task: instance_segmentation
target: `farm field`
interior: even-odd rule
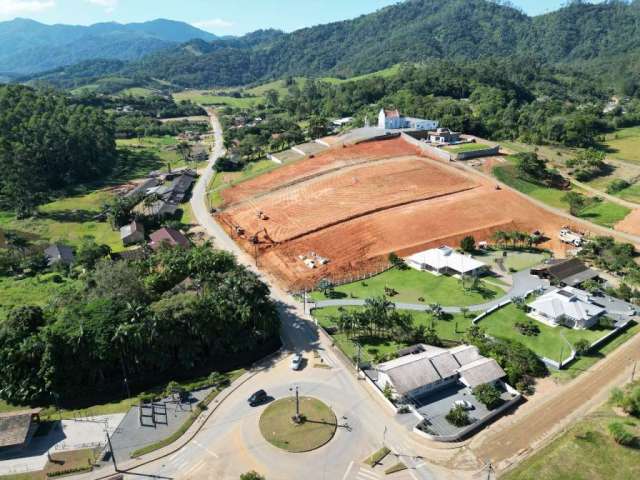
[[[226,105],[239,108],[247,108],[255,106],[265,100],[261,97],[252,97],[236,98],[236,97],[220,95],[208,90],[187,90],[173,94],[174,101],[178,101],[189,100],[197,104],[206,106],[211,105]]]
[[[393,269],[366,280],[335,287],[334,294],[328,298],[350,298],[363,299],[381,296],[385,294],[385,287],[396,290],[398,294],[388,298],[394,302],[430,305],[436,303],[445,306],[466,306],[485,303],[504,294],[500,289],[483,282],[480,291],[463,290],[460,280],[446,276],[438,276],[410,268],[406,270]],[[322,292],[317,291],[312,293],[312,299],[317,300],[323,300],[327,298]]]
[[[630,417],[619,417],[610,405],[605,405],[579,422],[553,441],[512,470],[500,477],[505,480],[600,480],[605,478],[609,480],[625,480],[640,477],[640,449],[621,446],[614,441],[608,431],[608,425],[614,421],[624,423],[627,428],[640,435],[640,420]]]
[[[563,219],[538,208],[510,191],[499,191],[491,181],[450,165],[420,156],[414,146],[400,138],[394,138],[332,148],[311,158],[292,163],[221,191],[223,202],[216,219],[230,232],[242,231],[238,241],[246,250],[255,253],[255,241],[260,253],[260,262],[288,287],[312,288],[320,278],[327,277],[336,282],[378,269],[386,263],[388,254],[393,251],[402,256],[445,244],[456,246],[466,235],[474,235],[477,241],[489,240],[495,230],[556,231],[565,223]],[[329,263],[310,270],[299,257],[314,254],[327,258]],[[553,239],[547,246],[562,252],[560,243]],[[510,204],[509,210],[499,206]],[[460,214],[451,216],[453,209]]]

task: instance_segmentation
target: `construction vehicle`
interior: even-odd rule
[[[585,241],[583,236],[579,233],[575,232],[571,229],[567,227],[561,229],[559,235],[559,239],[564,243],[572,245],[576,247],[581,247]]]

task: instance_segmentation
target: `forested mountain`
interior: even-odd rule
[[[327,75],[345,77],[379,70],[401,62],[416,62],[436,58],[454,60],[512,56],[534,56],[548,62],[585,65],[618,81],[629,69],[639,68],[634,60],[640,52],[640,0],[627,1],[613,0],[598,4],[575,1],[555,12],[536,17],[530,17],[507,4],[485,0],[409,0],[355,19],[302,29],[289,34],[267,31],[228,41],[193,41],[166,51],[158,52],[123,67],[120,75],[160,78],[185,87],[231,86],[290,75],[318,76]],[[59,75],[47,75],[42,78],[55,82]]]
[[[0,23],[0,73],[30,73],[53,69],[61,66],[70,65],[86,60],[95,59],[107,59],[134,60],[161,49],[166,49],[193,39],[214,40],[216,36],[185,23],[161,19],[143,23],[121,24],[112,22],[96,24],[91,26],[47,25],[26,19],[17,19]]]

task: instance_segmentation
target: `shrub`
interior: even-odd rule
[[[636,437],[626,429],[624,425],[618,422],[614,422],[609,424],[608,429],[614,440],[617,443],[624,446],[631,446],[635,444]]]
[[[585,339],[581,339],[576,342],[574,346],[575,350],[578,355],[583,355],[587,353],[591,346],[589,341]]]
[[[473,392],[474,396],[490,410],[494,409],[502,404],[501,392],[498,388],[491,384],[483,384],[485,385],[480,385],[474,388]]]
[[[621,179],[616,179],[610,184],[609,185],[606,190],[608,194],[613,194],[618,193],[625,189],[630,187],[631,185],[628,181]]]
[[[266,480],[264,476],[261,475],[254,471],[250,471],[250,472],[245,473],[240,476],[240,480]]]
[[[467,236],[462,239],[460,243],[460,247],[463,251],[468,253],[471,252],[475,251],[476,245],[475,238],[472,236]]]
[[[471,422],[468,414],[464,408],[460,406],[454,406],[445,417],[448,422],[457,427],[463,427],[470,424]]]
[[[532,320],[527,322],[516,322],[514,325],[517,330],[523,335],[528,336],[537,336],[540,332],[540,328]]]
[[[389,400],[393,400],[393,390],[390,384],[388,383],[387,383],[384,388],[383,391],[384,396]]]

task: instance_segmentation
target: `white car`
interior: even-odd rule
[[[454,402],[454,406],[463,408],[465,410],[473,410],[474,406],[469,402],[461,399],[462,400],[457,400]]]
[[[294,354],[291,360],[291,369],[295,371],[300,370],[302,366],[302,362],[303,358],[301,354],[297,353],[295,354]]]

